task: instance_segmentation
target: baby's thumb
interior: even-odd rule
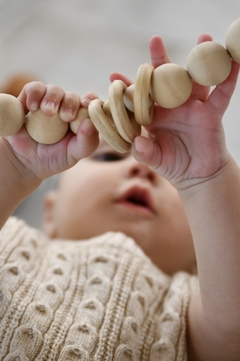
[[[147,138],[142,136],[139,136],[134,139],[134,143],[132,149],[132,153],[134,157],[138,162],[146,165],[150,167],[152,170],[157,171],[160,165],[161,161],[161,153],[159,148],[156,143]]]
[[[80,124],[74,143],[74,147],[72,150],[74,158],[78,160],[89,156],[95,151],[98,146],[99,142],[98,132],[94,126],[90,119],[86,119]]]

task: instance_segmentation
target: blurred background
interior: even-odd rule
[[[210,33],[216,41],[225,46],[225,38],[227,30],[231,23],[240,16],[240,4],[239,0],[103,0],[0,0],[0,91],[4,91],[9,84],[17,87],[16,83],[11,83],[12,77],[19,76],[25,79],[34,79],[49,83],[57,84],[65,89],[78,92],[80,96],[89,91],[97,93],[101,99],[107,100],[108,96],[109,76],[112,71],[119,71],[134,80],[139,66],[144,63],[150,61],[148,49],[148,41],[151,36],[157,34],[162,36],[169,55],[172,61],[185,67],[188,54],[196,44],[198,36],[202,33]],[[225,117],[224,122],[228,147],[240,165],[240,85],[239,83]],[[41,223],[42,195],[51,187],[51,181],[48,180],[16,210],[15,214],[27,220],[29,224],[39,227]]]

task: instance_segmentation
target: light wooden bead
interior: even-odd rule
[[[133,85],[128,86],[125,92],[124,91],[123,100],[126,108],[133,113],[134,113],[134,96],[135,84],[131,84]],[[150,93],[148,99],[149,99],[148,104],[149,108],[151,107],[152,103],[152,99],[150,95]]]
[[[21,102],[15,97],[11,95],[7,94],[0,94],[0,136],[8,136],[12,135],[16,133],[20,130],[22,126],[25,121],[25,114],[23,106]]]
[[[42,113],[40,109],[36,111],[29,113],[27,118],[26,127],[29,134],[34,140],[40,143],[45,144],[52,144],[56,143],[62,139],[65,135],[68,129],[68,123],[63,121],[60,117],[58,113],[52,116],[48,116]]]
[[[179,106],[183,104],[189,97],[191,93],[192,89],[192,81],[187,71],[182,67],[176,64],[171,63],[167,63],[162,65],[155,69],[152,75],[151,86],[151,94],[153,99],[156,103],[162,107],[167,108],[174,108]]]
[[[229,53],[232,59],[239,64],[240,64],[240,18],[239,18],[233,22],[230,26],[227,31],[226,38],[225,42],[227,50]]]
[[[90,117],[88,111],[88,109],[81,106],[75,119],[75,120],[69,123],[69,126],[73,133],[77,134],[78,129],[83,120],[91,118]]]
[[[133,105],[134,99],[134,94],[135,84],[131,84],[133,85],[128,86],[125,91],[123,97],[123,99],[125,106],[129,111],[134,112],[134,103]]]
[[[225,48],[221,45],[215,42],[209,41],[197,45],[193,48],[188,57],[187,62],[187,69],[190,75],[194,81],[201,85],[206,86],[213,86],[221,83],[227,78],[230,73],[231,69],[231,60]]]

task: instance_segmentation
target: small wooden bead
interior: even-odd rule
[[[125,106],[129,111],[134,112],[134,103],[133,105],[134,99],[134,94],[135,84],[131,84],[133,85],[128,86],[125,91],[123,97],[123,99]]]
[[[182,67],[176,64],[171,63],[167,63],[162,65],[155,69],[152,76],[151,87],[151,91],[152,97],[156,103],[162,107],[167,108],[174,108],[179,106],[183,104],[189,97],[191,93],[192,89],[192,81],[187,71]]]
[[[228,76],[231,70],[231,60],[225,48],[221,45],[215,42],[208,41],[199,44],[193,48],[188,57],[187,62],[187,69],[191,77],[195,81],[199,84],[205,86],[213,86],[222,83]]]
[[[229,53],[232,59],[239,64],[240,64],[240,18],[239,18],[233,22],[230,26],[227,31],[226,38],[225,42],[227,50]]]
[[[27,117],[26,127],[29,134],[34,140],[40,143],[45,144],[53,144],[61,140],[65,135],[68,129],[68,123],[63,121],[60,117],[58,113],[52,116],[48,116],[42,113],[40,109],[34,112],[30,112]]]
[[[73,133],[77,134],[78,129],[83,120],[91,118],[90,117],[88,111],[88,109],[81,106],[75,119],[75,120],[69,123],[69,126]]]
[[[25,121],[25,114],[23,106],[21,102],[15,97],[11,95],[7,94],[0,94],[0,136],[10,136],[16,133],[20,130],[22,126]]]

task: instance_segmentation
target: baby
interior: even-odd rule
[[[0,161],[2,169],[0,176],[1,223],[0,264],[0,360],[202,360],[239,360],[240,314],[239,300],[240,248],[240,172],[238,166],[226,148],[222,119],[235,88],[239,66],[232,61],[232,70],[226,81],[218,86],[209,95],[209,89],[194,83],[192,94],[186,103],[176,109],[164,109],[156,105],[152,123],[134,141],[131,152],[119,153],[112,149],[98,133],[89,118],[83,121],[76,136],[70,130],[61,141],[52,145],[39,144],[29,137],[24,126],[16,135],[0,139]],[[91,92],[81,99],[76,93],[66,92],[54,85],[32,82],[24,87],[19,97],[26,112],[40,109],[48,116],[59,111],[60,117],[67,122],[74,120],[80,106],[86,107],[96,96]],[[25,223],[10,216],[20,202],[38,188],[43,179],[61,172],[56,189],[46,195],[44,202],[43,232],[28,227]],[[150,41],[151,64],[155,67],[170,61],[160,37],[154,37]],[[121,74],[113,73],[110,80],[120,79],[130,86],[130,81]],[[199,37],[199,42],[212,39],[209,35]]]

